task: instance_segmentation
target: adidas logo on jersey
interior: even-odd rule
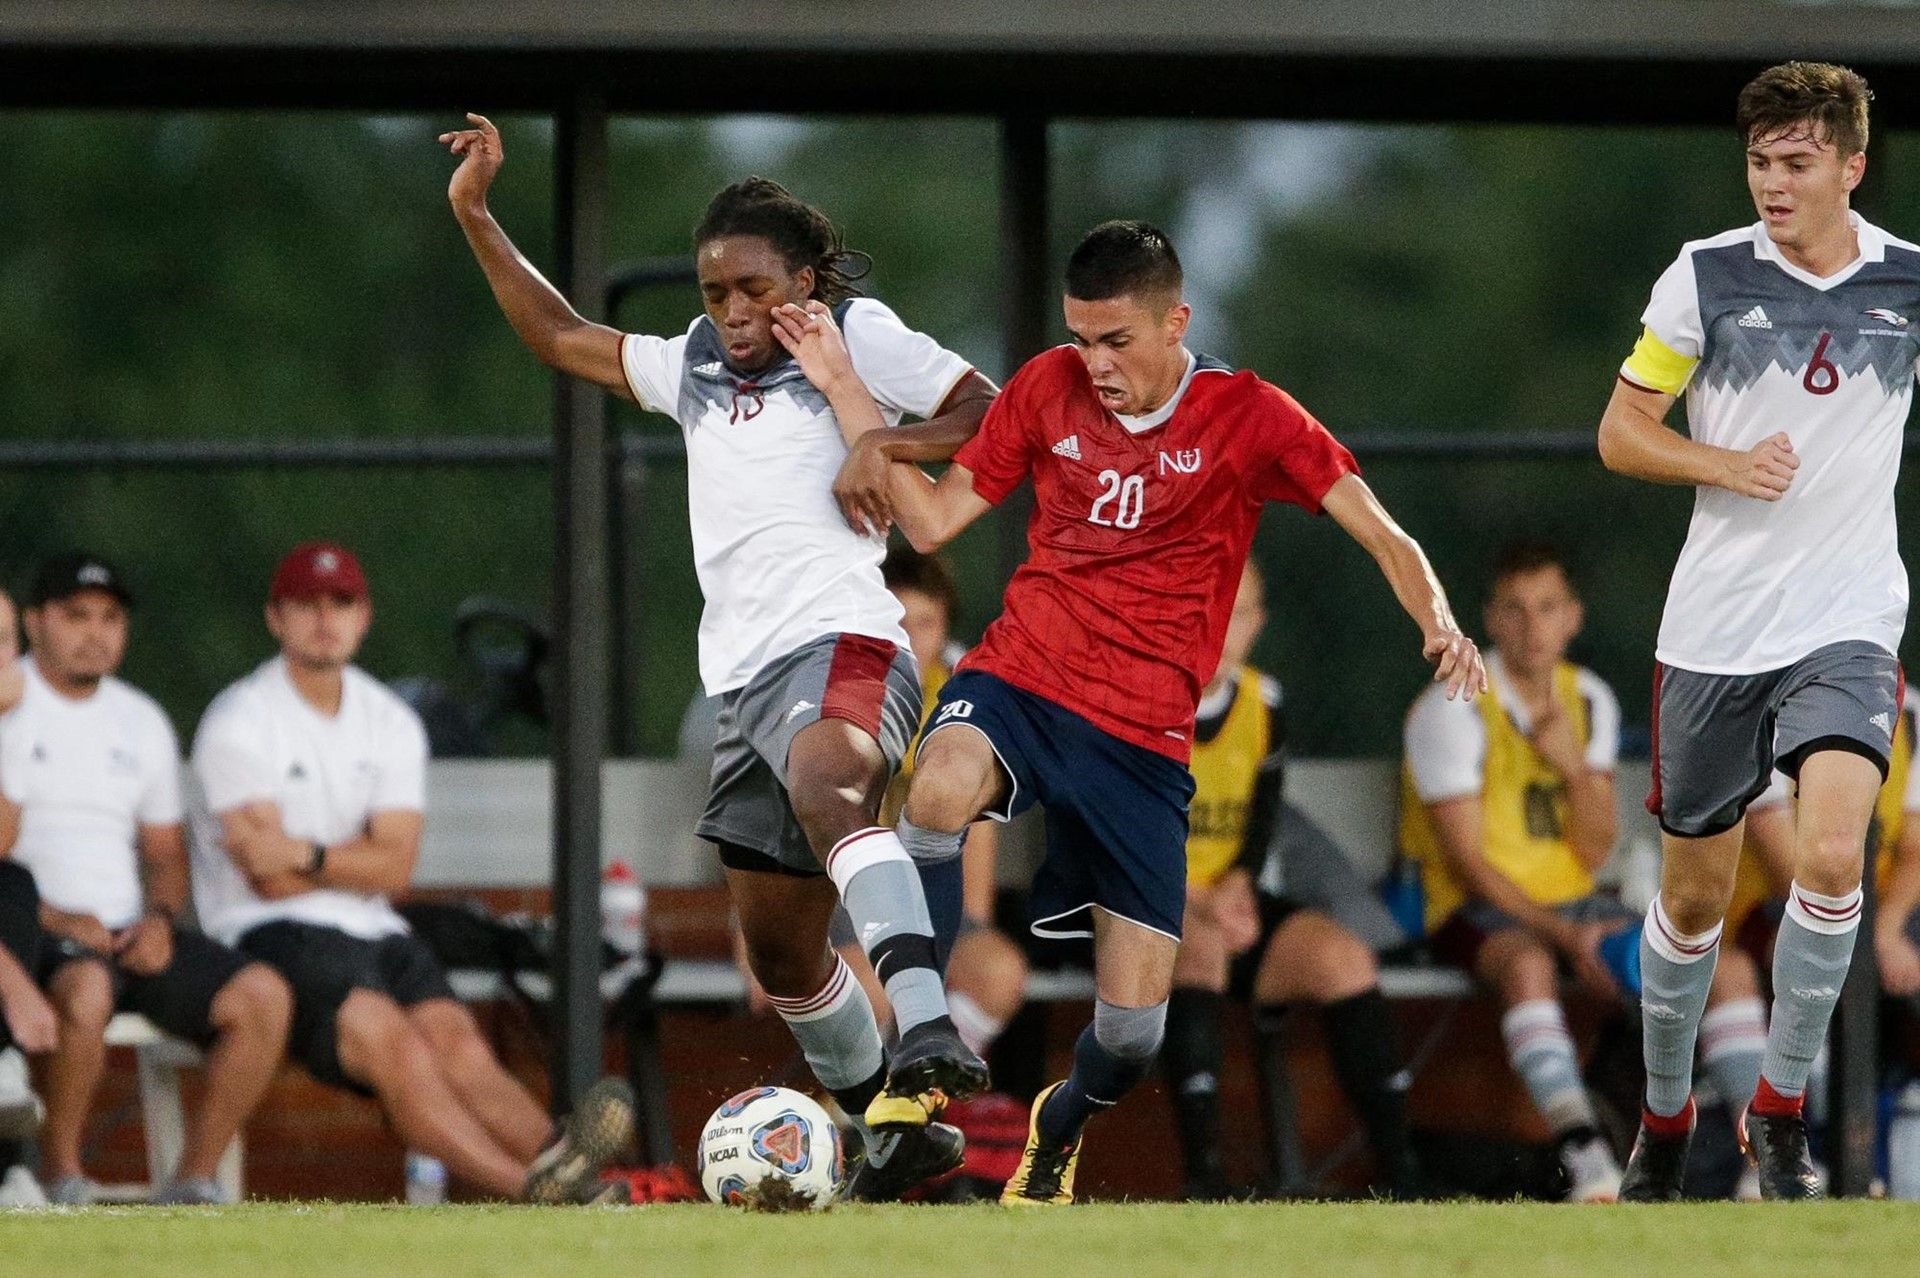
[[[1051,453],[1073,460],[1082,460],[1077,434],[1073,434],[1055,443],[1051,448]]]
[[[815,707],[813,702],[803,699],[793,705],[784,717],[783,723],[790,723],[801,714]]]
[[[1738,326],[1747,328],[1760,329],[1770,329],[1774,326],[1761,306],[1757,305],[1737,321]]]
[[[1883,711],[1871,716],[1869,722],[1884,732],[1891,733],[1892,729],[1890,716],[1887,712]]]
[[[720,375],[723,369],[723,364],[719,361],[713,361],[695,367],[694,371],[697,375],[705,377],[715,377]]]

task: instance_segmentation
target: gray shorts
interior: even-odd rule
[[[698,836],[721,845],[722,861],[733,868],[811,875],[824,874],[795,816],[786,789],[788,755],[794,738],[806,727],[825,718],[845,719],[875,738],[891,770],[897,770],[918,727],[923,702],[918,673],[911,653],[884,640],[853,634],[825,635],[765,665],[743,688],[721,695],[708,803],[696,828]]]
[[[1705,838],[1732,828],[1742,819],[1749,804],[1765,791],[1776,766],[1795,780],[1806,757],[1823,750],[1844,750],[1870,758],[1886,774],[1900,708],[1902,675],[1897,658],[1874,643],[1852,640],[1821,647],[1788,668],[1752,675],[1712,675],[1666,666],[1655,667],[1653,787],[1646,804],[1669,835]]]

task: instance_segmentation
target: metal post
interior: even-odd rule
[[[600,998],[599,884],[601,864],[601,763],[607,738],[607,498],[606,401],[601,389],[564,377],[556,384],[553,483],[555,515],[554,611],[555,695],[553,766],[553,899],[556,933],[552,972],[554,1031],[550,1077],[556,1112],[568,1110],[598,1075],[602,1057],[602,1010]],[[592,319],[603,308],[608,195],[606,106],[598,89],[585,85],[556,110],[555,189],[555,251],[559,287]]]
[[[1003,116],[999,132],[1003,358],[1008,376],[1045,347],[1054,290],[1047,266],[1049,242],[1049,169],[1048,120],[1043,116]],[[1003,578],[1010,577],[1026,556],[1026,525],[1031,511],[1031,492],[1023,485],[1003,504],[999,518],[1000,562]]]

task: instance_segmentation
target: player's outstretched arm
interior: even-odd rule
[[[438,139],[462,160],[450,181],[448,193],[453,210],[505,316],[528,348],[544,363],[561,372],[592,382],[629,399],[634,398],[621,363],[621,334],[612,328],[585,320],[517,249],[487,208],[486,194],[505,159],[498,129],[483,116],[468,113],[474,128],[444,133]]]
[[[1789,487],[1800,461],[1786,432],[1778,432],[1749,450],[1737,451],[1697,442],[1668,427],[1664,420],[1676,396],[1635,386],[1618,377],[1599,427],[1598,447],[1604,466],[1616,473],[1657,483],[1724,488],[1736,494],[1776,502]]]
[[[1375,558],[1402,606],[1422,630],[1424,657],[1435,665],[1434,681],[1446,683],[1448,698],[1477,696],[1487,690],[1486,672],[1475,643],[1457,626],[1444,590],[1419,544],[1394,521],[1362,479],[1351,472],[1335,482],[1322,499],[1322,509]]]
[[[959,448],[974,437],[998,389],[979,372],[970,372],[953,388],[934,416],[920,423],[897,425],[868,431],[854,440],[833,485],[834,498],[856,530],[884,529],[893,521],[893,491],[901,481],[895,463],[941,462],[950,460]]]
[[[869,434],[887,429],[879,407],[853,367],[845,342],[826,305],[811,301],[804,307],[789,305],[774,310],[774,334],[808,378],[825,395],[850,446]],[[893,465],[888,488],[890,513],[916,550],[931,554],[992,507],[972,489],[971,472],[955,464],[936,482],[911,464],[900,463]],[[886,521],[872,522],[866,513],[843,502],[842,509],[855,531],[884,533]],[[984,415],[985,401],[978,410]]]

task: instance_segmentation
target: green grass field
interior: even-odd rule
[[[1532,1204],[1422,1205],[1095,1205],[1018,1215],[995,1208],[840,1208],[821,1216],[748,1215],[700,1205],[622,1210],[259,1205],[230,1209],[105,1208],[0,1215],[0,1272],[73,1278],[184,1275],[195,1278],[515,1276],[852,1274],[864,1278],[943,1274],[1025,1275],[1098,1274],[1113,1278],[1192,1273],[1227,1278],[1266,1274],[1547,1275],[1646,1275],[1673,1266],[1701,1275],[1781,1273],[1783,1252],[1819,1259],[1810,1272],[1856,1277],[1920,1273],[1920,1209],[1892,1203],[1852,1202],[1803,1206],[1714,1204],[1665,1208],[1585,1208]]]

